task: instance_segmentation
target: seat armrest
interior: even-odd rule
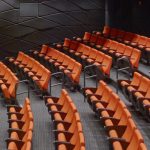
[[[109,103],[103,100],[98,100],[96,101],[92,101],[92,104],[95,105],[97,103],[103,103],[101,104],[105,107],[107,107],[108,104]]]
[[[17,112],[21,111],[22,107],[17,105],[6,105],[7,109],[7,113],[11,107],[14,107]]]
[[[21,130],[21,128],[22,128],[25,123],[24,121],[20,120],[9,119],[8,122],[10,126],[13,122],[16,122]]]
[[[128,126],[122,125],[117,126],[119,125],[114,125],[112,126],[104,126],[105,129],[109,132],[111,130],[116,130],[119,137],[122,137],[123,134],[127,127]]]
[[[126,149],[129,144],[130,143],[125,140],[126,139],[121,138],[117,138],[113,137],[115,138],[111,137],[107,139],[112,143],[116,141],[120,142],[124,149]]]
[[[64,119],[67,113],[60,111],[49,111],[49,115],[50,113],[53,117],[55,113],[59,113],[62,118],[63,119]]]
[[[137,92],[139,92],[144,95],[147,93],[139,90],[135,90],[131,92],[133,93],[133,94]]]
[[[63,144],[68,148],[66,149],[70,149],[73,150],[75,146],[70,143],[71,142],[63,141],[54,141],[54,143],[56,147],[57,150],[58,148],[58,146],[62,144]]]
[[[118,125],[118,124],[120,120],[112,117],[100,117],[100,120],[104,122],[105,120],[110,119],[113,123],[114,125]]]
[[[143,106],[147,109],[149,109],[150,108],[150,104],[148,104]]]
[[[20,149],[21,149],[24,143],[24,141],[11,138],[9,138],[4,141],[7,143],[7,148],[9,144],[9,143],[13,142],[16,143],[16,144],[19,150]]]
[[[94,94],[90,94],[86,96],[90,97],[93,96],[94,96],[98,99],[100,100],[102,97],[102,95]]]
[[[52,110],[49,108],[54,105],[55,106],[56,106],[59,111],[60,111],[63,106],[61,104],[53,103],[47,103],[46,105],[48,108],[48,110]]]
[[[90,90],[94,93],[96,92],[97,88],[87,87],[86,88],[82,88],[83,93],[84,92],[89,89]]]
[[[67,141],[71,141],[70,140],[73,135],[74,134],[68,131],[57,130],[53,130],[53,131],[57,137],[59,133],[61,133],[65,134],[65,136],[67,140]]]
[[[17,132],[20,138],[23,138],[26,133],[26,132],[20,129],[14,128],[10,128],[8,129],[9,137],[12,132]]]
[[[7,113],[9,120],[11,116],[11,115],[15,114],[19,120],[23,117],[24,114],[22,114],[18,112],[9,112]]]
[[[118,141],[122,142],[121,141],[125,142],[126,140],[122,138],[114,137],[108,137],[108,140],[112,142]]]
[[[129,80],[118,80],[119,84],[120,83],[123,81],[127,82],[128,84],[132,82]]]
[[[114,111],[106,108],[98,108],[95,110],[99,113],[103,112],[101,111],[107,111],[110,115],[111,113],[111,117],[114,113]]]
[[[62,120],[53,120],[55,127],[56,129],[56,126],[60,123],[64,124],[65,128],[68,130],[71,124],[72,123]]]
[[[136,98],[140,101],[146,100],[150,100],[150,98],[144,97],[138,97]]]
[[[43,96],[44,100],[45,100],[45,104],[47,104],[47,99],[50,98],[56,103],[59,99],[58,97],[48,96]]]

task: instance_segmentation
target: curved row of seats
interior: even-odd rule
[[[83,93],[87,100],[87,101],[92,109],[100,119],[102,123],[103,123],[108,135],[108,139],[112,146],[114,150],[130,150],[132,149],[137,150],[142,149],[140,150],[145,150],[147,149],[144,143],[144,140],[142,136],[136,126],[134,122],[130,113],[126,107],[126,106],[120,99],[117,94],[114,93],[106,84],[106,83],[101,80],[99,84],[98,88],[92,88],[88,87],[83,89]]]
[[[133,69],[137,69],[139,64],[139,62],[141,55],[141,51],[136,48],[131,47],[124,44],[120,43],[116,41],[111,40],[101,36],[102,35],[96,34],[98,35],[87,32],[86,31],[83,37],[84,38],[76,38],[76,40],[84,43],[96,48],[97,49],[113,57],[114,62],[115,64],[117,59],[122,57],[125,56],[128,58],[129,58],[132,68]]]
[[[8,103],[16,103],[16,94],[19,80],[18,79],[10,69],[1,62],[0,63],[0,89],[5,99],[5,102]]]
[[[150,79],[137,72],[134,72],[134,75],[132,81],[128,80],[118,80],[119,87],[120,87],[123,92],[128,98],[132,103],[136,110],[141,112],[148,121],[150,121]]]
[[[9,130],[8,128],[9,137],[6,141],[7,145],[7,149],[10,150],[31,150],[32,137],[33,133],[33,123],[34,125],[33,119],[33,115],[31,110],[30,101],[27,97],[25,100],[24,106],[22,107],[17,106],[19,105],[9,105],[7,106],[8,116]]]
[[[48,70],[42,65],[37,61],[29,56],[20,51],[18,54],[17,58],[9,58],[8,60],[12,66],[12,68],[16,68],[16,71],[19,72],[19,75],[24,78],[28,79],[35,84],[37,88],[38,87],[42,92],[42,94],[44,94],[48,93],[48,86],[51,76],[51,72]]]
[[[112,58],[109,56],[97,50],[86,45],[73,40],[71,40],[67,38],[65,38],[63,45],[59,44],[56,45],[56,47],[60,49],[62,51],[66,53],[82,63],[83,66],[85,67],[89,65],[97,66],[95,67],[97,68],[99,73],[101,73],[100,76],[104,77],[110,77],[110,72],[112,64]],[[95,70],[95,69],[96,68],[92,69]]]
[[[82,126],[79,114],[77,111],[77,109],[73,102],[71,98],[68,94],[66,90],[62,89],[61,94],[59,98],[55,97],[44,97],[45,101],[45,105],[47,106],[49,114],[50,114],[53,121],[54,127],[55,129],[53,130],[55,135],[55,139],[54,143],[57,150],[85,150],[85,144]]]
[[[144,58],[149,62],[150,50],[150,38],[143,36],[133,33],[124,31],[119,29],[108,27],[110,26],[104,26],[104,28],[101,34],[99,31],[98,34],[100,34],[107,38],[110,38],[126,44],[137,48],[141,50],[143,53]],[[147,56],[148,54],[148,58]]]
[[[81,72],[82,68],[82,65],[70,57],[64,54],[53,48],[49,47],[45,45],[43,45],[41,50],[40,52],[34,51],[32,51],[32,56],[38,59],[38,60],[49,68],[54,72],[58,72],[59,71],[63,72],[65,76],[65,81],[63,82],[68,82],[65,84],[68,84],[74,88],[77,89],[75,88],[79,85]]]

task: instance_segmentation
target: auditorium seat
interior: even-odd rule
[[[125,141],[127,140],[121,140],[117,139],[119,140],[115,139],[112,141],[114,141],[113,144],[113,149],[116,150],[120,149],[121,150],[126,150],[124,149],[129,150],[133,149],[135,150],[139,150],[141,147],[141,142],[142,144],[143,142],[144,146],[142,146],[142,150],[145,150],[145,145],[143,139],[138,129],[135,129],[133,133],[133,135],[130,141],[130,142]]]
[[[92,111],[96,111],[96,104],[99,102],[106,106],[107,106],[110,100],[112,95],[112,91],[108,86],[106,89],[104,85],[104,89],[102,93],[100,91],[99,95],[92,95],[90,98],[90,100],[89,105],[91,102],[91,108],[94,110]]]
[[[145,93],[143,92],[144,93],[136,92],[135,95],[136,96],[134,100],[135,100],[136,106],[137,108],[142,110],[142,109],[144,105],[142,104],[145,104],[147,98],[147,102],[150,98],[150,84],[146,92]],[[144,101],[145,101],[145,102],[144,103]]]
[[[92,47],[94,47],[99,50],[109,55],[113,58],[113,64],[116,65],[117,59],[123,57],[127,57],[125,58],[129,59],[129,63],[131,68],[131,71],[134,72],[134,70],[138,69],[139,63],[141,57],[141,53],[140,50],[136,49],[137,48],[137,44],[136,44],[140,37],[139,35],[135,35],[133,36],[138,38],[136,42],[135,39],[127,43],[129,44],[127,45],[123,44],[113,40],[105,38],[99,35],[97,35],[97,40],[93,41]],[[76,51],[77,55],[81,56],[84,51],[83,48],[82,50],[78,52],[77,53]],[[94,38],[95,37],[94,34],[90,33],[88,34],[91,34],[90,38]],[[88,54],[87,54],[89,57],[92,52],[88,51]],[[131,42],[135,44],[132,45],[133,47],[130,46],[131,44]],[[112,33],[112,35],[118,33],[118,31],[115,32],[117,33]],[[134,46],[136,48],[133,48]],[[85,44],[87,44],[86,42]],[[78,49],[76,50],[78,51]],[[90,42],[90,39],[89,40]]]
[[[144,36],[140,36],[138,42],[137,48],[142,49],[144,48],[147,42],[148,38]]]
[[[115,39],[118,33],[118,29],[114,28],[111,28],[111,30],[109,36],[110,39]]]
[[[49,114],[50,114],[53,121],[54,126],[54,130],[53,131],[55,136],[55,140],[54,142],[56,149],[60,149],[61,150],[62,148],[65,150],[72,149],[77,150],[82,149],[84,150],[85,148],[85,144],[82,126],[80,117],[76,107],[71,98],[66,91],[67,90],[62,89],[61,94],[59,98],[50,96],[46,96],[44,97],[45,103],[48,109]]]
[[[8,146],[8,150],[31,150],[31,142],[29,141],[27,141],[21,146],[18,145],[23,143],[21,142],[10,142]],[[17,144],[18,143],[20,144]]]
[[[138,46],[138,42],[140,37],[138,34],[134,34],[134,36],[129,44],[130,45],[134,47],[137,47]]]
[[[142,113],[143,115],[144,113],[144,117],[150,122],[150,99],[146,98],[143,102],[143,106],[142,104],[143,109],[144,110],[140,109]]]
[[[100,112],[97,113],[97,114],[100,118],[100,119],[103,123],[105,126],[109,126],[113,124],[112,123],[115,125],[117,125],[119,122],[121,118],[123,113],[124,113],[124,109],[126,108],[125,104],[121,101],[119,101],[117,105],[116,109],[113,113],[106,110],[104,110]],[[111,119],[111,123],[110,121]]]
[[[102,34],[104,37],[108,37],[111,31],[111,28],[108,26],[104,26],[104,28]]]
[[[31,148],[32,137],[33,131],[33,124],[34,126],[33,120],[33,116],[31,108],[29,99],[27,98],[26,97],[23,107],[21,107],[13,105],[8,105],[7,108],[8,112],[8,116],[9,130],[8,128],[9,137],[10,138],[6,139],[7,147],[9,150],[15,149],[16,150],[23,150],[27,149],[30,150]]]
[[[141,81],[138,87],[129,87],[131,86],[127,87],[127,91],[130,99],[134,106],[134,97],[136,93],[136,92],[145,93],[147,90],[149,86],[150,80],[145,77],[143,77],[142,76]]]
[[[40,58],[39,61],[43,64],[53,72],[55,73],[61,71],[63,74],[64,72],[65,78],[64,83],[68,84],[70,85],[70,89],[75,90],[79,87],[80,77],[81,72],[82,68],[81,64],[80,64],[76,61],[67,55],[53,48],[49,47],[47,53]],[[69,49],[65,47],[66,48],[65,51],[68,51]],[[70,45],[70,43],[67,44]],[[68,38],[67,40],[69,40]]]
[[[48,91],[48,86],[51,76],[51,72],[48,70],[42,65],[36,61],[36,60],[29,56],[23,53],[21,53],[23,55],[23,59],[20,61],[16,61],[14,59],[12,67],[15,67],[17,72],[20,77],[20,78],[24,79],[28,79],[32,84],[33,82],[34,88],[36,88],[38,87],[41,91],[43,95],[47,93]],[[17,60],[18,56],[19,58],[20,53],[21,52],[19,52],[17,57],[16,60]],[[11,63],[10,60],[9,62]],[[15,63],[16,62],[18,63]],[[36,87],[35,86],[36,84]]]
[[[95,44],[95,48],[99,50],[100,49],[103,47],[107,40],[106,38],[99,36]]]
[[[101,98],[104,91],[104,86],[105,88],[106,84],[104,81],[100,80],[97,88],[90,87],[82,88],[82,91],[84,95],[87,99],[87,101],[91,106],[92,104],[92,97],[97,98],[101,97],[99,98]]]
[[[136,142],[138,143],[138,140],[142,139],[142,143],[144,142],[142,137],[139,132],[132,118],[131,114],[122,100],[120,100],[119,96],[112,91],[105,83],[104,81],[100,81],[98,86],[97,88],[87,87],[83,89],[83,93],[87,100],[90,106],[92,105],[92,108],[96,115],[100,120],[102,124],[103,124],[107,134],[108,134],[108,139],[111,145],[109,146],[114,148],[115,149],[119,150],[121,149],[125,150],[126,148],[130,150],[130,149]],[[132,81],[128,82],[124,81],[125,82],[121,81],[120,83],[125,86],[126,85],[130,86],[128,85],[133,82]],[[136,150],[137,149],[140,148],[140,143],[135,146],[137,146]],[[138,73],[134,73],[134,77],[138,77]],[[137,139],[136,135],[137,136],[139,137]],[[138,131],[138,133],[136,132],[134,131]]]
[[[125,109],[124,107],[124,110],[121,115],[120,119],[118,118],[119,119],[114,118],[112,119],[110,118],[109,120],[109,118],[105,120],[105,126],[104,126],[109,136],[113,135],[113,133],[115,133],[119,135],[125,132],[125,130],[126,130],[129,118],[132,118],[131,114],[126,107]]]
[[[10,103],[14,103],[18,102],[16,101],[17,97],[16,98],[17,94],[17,90],[19,81],[18,79],[10,69],[5,66],[5,63],[4,65],[1,61],[0,64],[0,69],[1,67],[0,76],[0,90],[5,100],[5,103],[10,104]]]
[[[95,49],[81,43],[77,45],[79,46],[78,47],[75,51],[73,50],[68,50],[68,51],[72,56],[74,58],[81,63],[82,63],[83,67],[85,67],[85,66],[93,64],[99,71],[98,72],[98,77],[99,79],[106,78],[110,76],[110,72],[112,64],[112,59],[111,57],[104,54],[105,53],[100,52]],[[89,68],[90,72],[93,74],[95,74],[95,70]]]
[[[109,100],[107,105],[104,105],[107,103],[102,103],[105,101],[101,101],[97,102],[95,106],[96,108],[97,113],[100,113],[105,110],[109,112],[114,112],[117,107],[117,105],[120,99],[119,98],[115,93],[112,93],[111,95],[111,99]]]
[[[40,57],[41,57],[47,53],[48,47],[48,46],[43,44],[41,50],[41,51],[34,50],[30,50],[31,55],[35,58]]]
[[[144,107],[144,101],[149,103],[149,99],[150,97],[149,93],[150,87],[150,82],[149,78],[148,78],[137,72],[134,72],[133,79],[131,81],[127,80],[118,80],[119,87],[121,88],[124,94],[128,97],[129,101],[131,101],[133,105],[136,110],[141,112],[145,118],[149,121],[149,116],[148,118],[149,112],[149,107]]]
[[[120,131],[120,134],[118,129],[118,133],[114,130],[110,130],[109,133],[109,141],[113,144],[114,141],[124,141],[126,143],[130,143],[133,135],[136,128],[136,126],[134,122],[130,117],[127,122],[126,128],[124,132],[122,134]]]
[[[10,114],[13,113],[11,114],[15,113],[20,114],[24,114],[25,110],[26,112],[27,105],[30,105],[30,102],[28,98],[27,99],[26,97],[25,102],[23,106],[24,107],[21,107],[17,105],[7,105],[7,109],[8,115],[9,117],[9,113]]]
[[[115,38],[118,42],[119,40],[120,42],[121,38],[122,40],[125,34],[125,31],[118,29],[117,30],[117,34]]]
[[[148,38],[146,44],[142,49],[144,59],[148,62],[146,63],[149,63],[150,53],[150,38]]]
[[[134,48],[132,52],[130,60],[132,67],[132,68],[137,69],[138,69],[139,64],[141,55],[141,51],[135,48]]]
[[[127,94],[127,90],[126,92],[127,87],[130,87],[128,86],[133,87],[138,87],[141,81],[142,75],[140,73],[136,72],[135,72],[133,76],[133,80],[132,81],[128,80],[118,80],[119,87],[120,87],[125,95]]]
[[[149,62],[150,55],[149,50],[150,45],[149,42],[150,44],[149,40],[150,41],[148,37],[137,34],[131,32],[127,32],[119,29],[109,27],[109,25],[106,29],[105,25],[104,28],[102,32],[103,32],[108,28],[109,30],[107,33],[107,37],[106,35],[107,40],[111,39],[127,45],[138,49],[141,50],[142,54],[141,57],[142,55],[142,60],[144,63],[146,60],[148,64]],[[102,35],[104,34],[98,34],[101,32],[94,32],[95,35],[96,33],[101,36],[106,37]],[[100,48],[102,47],[100,46],[99,46]],[[99,43],[101,43],[100,41]],[[99,37],[98,38],[99,40]],[[98,47],[97,48],[98,50]]]

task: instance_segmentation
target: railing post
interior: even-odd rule
[[[87,69],[93,67],[93,66],[97,67],[93,64],[91,65],[85,66],[84,69],[84,85],[83,85],[85,89],[86,83],[86,79],[95,77],[96,76],[96,88],[97,86],[97,79],[98,81],[97,76],[97,72],[98,70],[96,68],[96,75],[92,75],[93,76],[86,77],[86,73]],[[84,97],[84,103],[85,101],[85,95]]]
[[[50,96],[51,94],[53,85],[54,86],[56,86],[62,84],[62,89],[64,86],[64,73],[62,72],[55,72],[57,73],[53,73],[51,74],[50,85]],[[52,76],[58,75],[61,74],[62,76],[62,82],[61,83],[53,84],[52,83]]]
[[[119,72],[123,72],[121,71],[130,69],[130,67],[126,67],[118,69],[117,70],[116,78],[118,82],[119,76]],[[118,83],[117,81],[116,91],[117,95],[119,90]],[[127,74],[129,78],[130,81],[130,72],[127,73]]]

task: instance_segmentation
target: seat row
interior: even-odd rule
[[[7,147],[8,150],[31,150],[33,130],[33,123],[34,125],[33,119],[33,115],[31,109],[30,102],[28,98],[27,99],[26,97],[25,102],[23,107],[19,107],[18,105],[9,105],[7,106],[8,116],[9,130],[8,128],[9,137],[10,138],[6,139]]]
[[[6,65],[1,62],[0,63],[0,89],[5,99],[5,102],[8,103],[16,103],[16,94],[19,80],[18,79],[12,71],[8,68],[7,67]]]
[[[83,89],[83,93],[87,100],[87,101],[92,109],[100,119],[104,126],[108,135],[108,139],[110,143],[112,148],[115,150],[132,150],[130,149],[138,150],[140,149],[145,150],[147,149],[144,143],[143,137],[142,136],[136,126],[134,122],[130,113],[126,107],[126,106],[120,99],[117,94],[114,93],[106,84],[106,83],[101,80],[97,88],[93,88],[89,87]]]
[[[59,98],[55,97],[44,97],[45,101],[45,105],[47,106],[49,114],[50,114],[53,121],[54,127],[55,140],[54,143],[57,150],[85,150],[85,144],[82,126],[79,114],[77,111],[77,109],[73,102],[71,98],[66,91],[67,90],[62,89],[61,94]]]
[[[84,43],[96,48],[97,49],[111,56],[112,56],[115,65],[117,59],[122,57],[125,56],[128,58],[129,58],[132,68],[133,69],[137,69],[139,64],[139,62],[141,55],[141,51],[136,48],[131,47],[126,45],[110,39],[105,38],[100,35],[93,34],[86,31],[83,37],[84,38],[76,38],[76,40]]]
[[[47,50],[45,47],[47,46],[43,45],[41,50],[40,52],[34,51],[32,51],[32,56],[33,56],[38,59],[42,63],[52,70],[53,72],[57,72],[61,71],[65,76],[65,84],[69,85],[70,88],[76,89],[79,85],[81,72],[82,70],[82,65],[70,57],[59,51],[51,47],[47,47]]]
[[[110,26],[104,26],[104,28],[101,34],[99,31],[98,34],[100,34],[107,38],[110,38],[126,44],[137,48],[141,50],[143,53],[144,58],[149,62],[150,48],[150,38],[143,36],[133,33],[124,31],[119,29],[108,27]]]
[[[150,121],[150,79],[137,72],[134,72],[134,75],[132,80],[118,80],[119,87],[132,103],[136,110],[141,112],[148,121]]]
[[[82,63],[83,66],[85,67],[89,65],[91,65],[96,66],[90,71],[95,73],[95,67],[96,67],[98,73],[101,79],[105,77],[110,77],[110,72],[112,64],[112,58],[109,56],[97,50],[86,45],[73,40],[66,38],[65,37],[63,45],[59,44],[56,45],[56,47],[60,49],[62,51],[66,53]]]
[[[29,56],[20,51],[18,54],[17,58],[9,58],[8,60],[13,69],[14,67],[15,69],[15,71],[24,79],[28,79],[32,82],[33,82],[36,88],[41,89],[39,90],[43,93],[41,94],[46,94],[48,91],[48,86],[51,76],[51,72],[42,65],[37,61]]]

